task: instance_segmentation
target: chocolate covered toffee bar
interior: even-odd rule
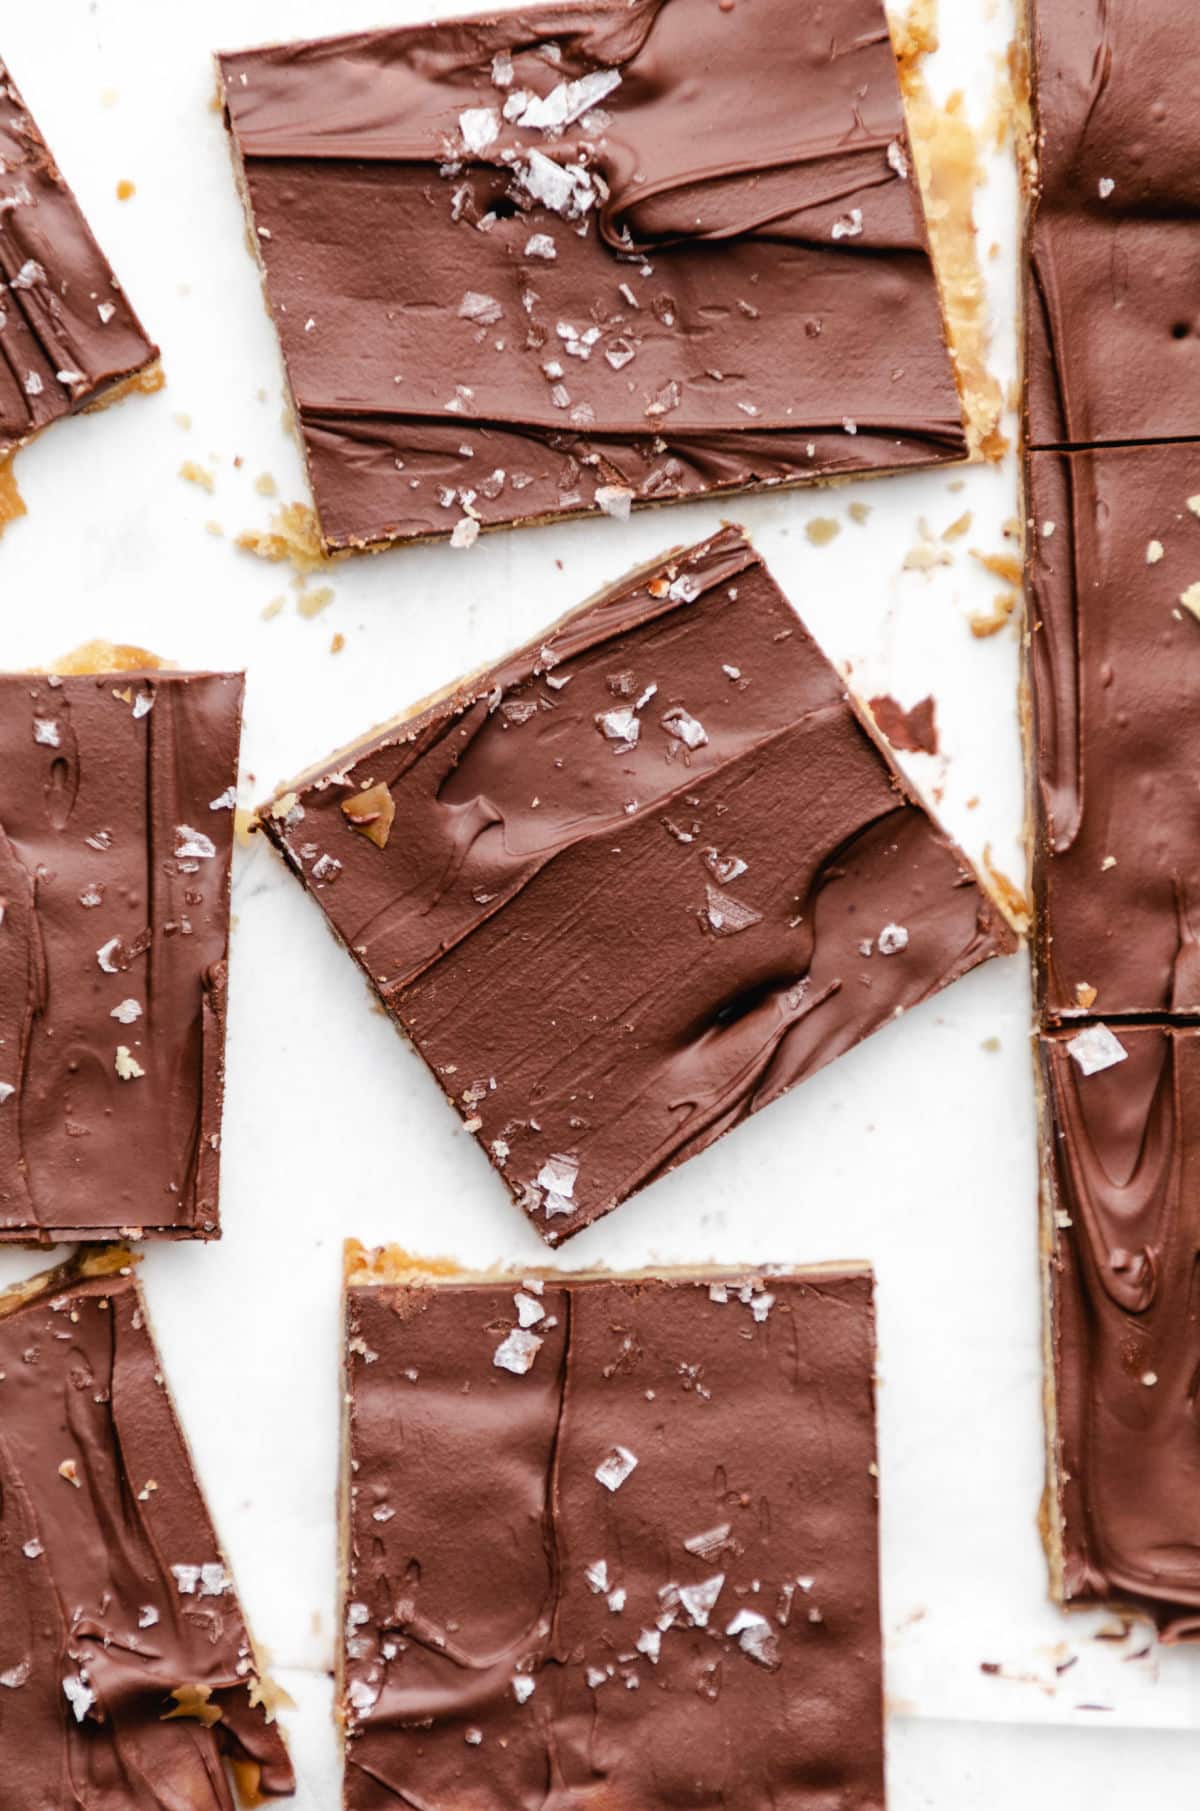
[[[508,660],[312,771],[262,811],[261,820],[401,1027],[409,1034],[514,1196],[550,1243],[574,1233],[890,1020],[1015,941],[960,852],[939,830],[863,724],[843,685],[738,529],[731,529],[616,586]]]
[[[221,1756],[228,1758],[246,1805],[291,1793],[292,1771],[271,1711],[273,1688],[262,1672],[164,1383],[142,1296],[123,1251],[109,1250],[0,1294],[0,1733],[5,1811],[102,1804],[142,1811],[231,1811]]]
[[[2,61],[0,61],[0,462],[56,418],[88,407],[141,379],[144,387],[158,387],[157,348],[149,341]]]
[[[1025,298],[1027,443],[1037,446],[1172,438],[1200,434],[1200,241],[1195,222],[1195,174],[1200,157],[1194,46],[1181,42],[1181,12],[1174,0],[1028,0],[1037,141],[1037,173],[1029,219]]]
[[[451,534],[462,545],[486,527],[762,486],[963,459],[967,445],[881,0],[798,5],[795,0],[601,0],[223,55],[221,89],[268,299],[282,345],[324,543],[329,550]]]
[[[1047,1017],[1200,1012],[1200,558],[1200,442],[1156,445],[1028,456],[1028,564],[1036,788],[1035,865],[1039,1001]]]
[[[1200,1029],[1094,1024],[1043,1036],[1041,1054],[1047,1101],[1047,1240],[1050,1247],[1052,1392],[1049,1548],[1057,1596],[1069,1606],[1116,1602],[1151,1617],[1166,1640],[1200,1637],[1200,1451],[1195,1408],[1200,1342],[1195,1295],[1200,1246]]]
[[[218,1176],[232,840],[243,680],[240,675],[146,669],[120,672],[0,675],[0,1239],[43,1242],[133,1236],[214,1237],[218,1232]]]
[[[485,1811],[547,1803],[661,1810],[689,1805],[756,1811],[765,1806],[880,1808],[884,1803],[873,1380],[872,1280],[866,1268],[627,1279],[437,1277],[402,1260],[351,1250],[348,1272],[343,1524],[345,1604],[338,1702],[345,1733],[346,1811],[455,1804]]]

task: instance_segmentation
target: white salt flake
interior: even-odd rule
[[[1096,1074],[1116,1065],[1128,1058],[1128,1052],[1108,1026],[1097,1024],[1086,1028],[1067,1042],[1067,1049],[1085,1077]]]
[[[524,1704],[534,1693],[536,1686],[536,1681],[528,1675],[516,1674],[511,1681],[511,1687],[514,1697],[519,1704]]]
[[[851,208],[848,214],[835,221],[831,230],[831,239],[836,240],[861,236],[863,229],[863,219],[862,210],[858,208]]]
[[[491,325],[499,321],[503,315],[502,305],[493,297],[485,293],[468,290],[464,294],[460,303],[458,313],[460,318],[468,319],[483,325]]]
[[[584,1576],[593,1594],[599,1595],[606,1594],[610,1587],[606,1560],[602,1558],[586,1566]]]
[[[138,1618],[138,1629],[144,1629],[157,1625],[160,1619],[158,1609],[151,1605],[147,1605],[140,1608]]]
[[[142,1007],[136,999],[130,997],[122,1001],[115,1007],[111,1009],[110,1016],[122,1024],[127,1025],[134,1023],[142,1014]]]
[[[111,302],[106,301],[97,304],[97,313],[102,324],[107,325],[114,317],[116,313],[116,306]]]
[[[61,747],[61,738],[60,727],[56,720],[35,717],[33,721],[33,734],[35,744],[56,748]]]
[[[708,737],[702,723],[681,707],[674,707],[665,713],[661,721],[662,726],[666,733],[693,751],[708,744]]]
[[[27,1683],[31,1675],[32,1665],[30,1659],[25,1659],[14,1666],[0,1673],[0,1685],[9,1689],[19,1689]]]
[[[353,1710],[360,1715],[368,1713],[374,1706],[380,1694],[380,1686],[356,1677],[350,1682],[347,1693],[348,1702]]]
[[[493,1353],[493,1366],[504,1369],[515,1375],[524,1375],[530,1370],[543,1343],[542,1339],[525,1329],[520,1327],[512,1329]]]
[[[516,1306],[520,1328],[528,1328],[544,1318],[545,1311],[542,1306],[534,1297],[523,1292],[517,1292],[514,1296],[514,1305]]]
[[[683,573],[669,585],[668,596],[674,602],[693,602],[701,595],[702,587],[700,581],[693,573]]]
[[[605,737],[614,744],[613,753],[618,754],[630,751],[639,741],[641,725],[633,709],[624,706],[596,714],[595,721]]]
[[[464,110],[459,116],[459,129],[464,144],[469,152],[476,155],[482,154],[495,142],[500,130],[500,119],[496,108],[482,107]]]
[[[647,1656],[653,1663],[657,1664],[661,1649],[662,1634],[658,1629],[644,1629],[639,1632],[635,1644],[637,1651]]]
[[[604,485],[597,488],[594,501],[604,513],[618,520],[629,520],[634,493],[630,488],[618,485]]]
[[[906,928],[895,924],[887,924],[879,933],[877,943],[878,952],[885,957],[901,952],[908,946],[909,934]]]
[[[625,1587],[621,1586],[613,1589],[606,1594],[606,1601],[609,1611],[614,1614],[618,1614],[623,1611],[627,1600],[627,1593]]]
[[[177,825],[176,830],[176,839],[174,852],[177,859],[213,859],[216,855],[216,847],[211,838],[187,825]]]
[[[524,256],[532,258],[536,258],[548,261],[556,259],[557,255],[556,247],[552,237],[545,233],[535,233],[528,238],[524,250]]]
[[[611,1675],[609,1669],[595,1666],[588,1666],[585,1670],[586,1682],[591,1689],[598,1689],[607,1682]]]
[[[753,1295],[750,1301],[751,1314],[755,1322],[760,1324],[765,1323],[776,1298],[771,1292],[762,1291]]]
[[[510,53],[506,50],[495,52],[491,65],[491,79],[494,86],[501,89],[510,88],[514,77],[514,71]]]
[[[706,883],[706,904],[703,916],[710,930],[717,934],[733,935],[747,930],[762,921],[762,914],[743,902],[720,891],[710,883]]]
[[[121,938],[113,937],[96,952],[98,964],[103,972],[114,974],[119,972],[119,963],[114,959],[121,946]]]
[[[455,525],[450,537],[450,547],[462,549],[471,547],[479,537],[480,530],[478,521],[472,516],[464,515]]]
[[[209,811],[228,810],[235,810],[237,797],[235,785],[230,785],[225,791],[209,803]]]
[[[694,1626],[706,1627],[710,1614],[716,1603],[725,1582],[724,1573],[715,1575],[693,1586],[679,1586],[677,1593],[679,1602]]]
[[[524,130],[538,130],[549,133],[560,132],[621,86],[621,76],[615,69],[595,70],[575,81],[561,82],[544,97],[533,97],[518,116],[518,123]]]
[[[2,1105],[16,1093],[15,1085],[7,1082],[0,1082],[0,1105]]]
[[[34,1538],[23,1544],[22,1551],[25,1557],[32,1560],[41,1557],[45,1551],[38,1538]]]
[[[132,1054],[127,1046],[118,1045],[115,1054],[115,1068],[118,1078],[124,1081],[129,1081],[143,1077],[146,1071]]]
[[[726,1627],[726,1635],[737,1639],[740,1647],[754,1662],[769,1668],[778,1665],[779,1657],[777,1636],[768,1619],[759,1613],[750,1609],[744,1608],[738,1611]]]
[[[620,1488],[632,1473],[638,1463],[636,1456],[625,1447],[615,1446],[599,1464],[594,1473],[595,1478],[607,1491],[614,1492]]]
[[[687,1551],[699,1557],[710,1560],[725,1546],[731,1533],[731,1524],[726,1522],[684,1540],[683,1545]]]
[[[1099,197],[1103,200],[1107,199],[1111,196],[1115,189],[1115,181],[1108,177],[1103,177],[1099,180],[1098,187]]]
[[[909,172],[909,163],[907,154],[904,147],[899,140],[893,140],[887,145],[886,157],[889,167],[902,179],[907,179]]]
[[[81,1724],[96,1701],[95,1694],[87,1683],[85,1677],[81,1674],[66,1676],[62,1682],[63,1692],[71,1706],[76,1722]]]

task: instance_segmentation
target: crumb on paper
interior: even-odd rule
[[[126,177],[118,181],[116,185],[116,198],[120,201],[130,200],[136,193],[136,186],[134,182]]]
[[[235,546],[271,563],[289,562],[299,574],[308,574],[330,564],[322,550],[314,511],[302,502],[292,502],[283,505],[274,515],[268,531],[244,531],[235,538]]]
[[[212,470],[189,458],[180,465],[178,474],[180,478],[199,487],[209,494],[215,491],[215,475]]]
[[[918,541],[906,554],[902,562],[902,570],[929,573],[936,568],[953,564],[953,557],[948,548],[935,538],[926,519],[922,517],[917,521]]]
[[[820,547],[831,543],[841,533],[841,523],[834,517],[818,516],[807,521],[805,529],[806,537],[812,545]]]
[[[997,594],[990,612],[973,612],[968,620],[972,635],[978,639],[985,639],[999,633],[1012,618],[1017,608],[1018,598],[1014,592]]]

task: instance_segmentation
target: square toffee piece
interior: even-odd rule
[[[0,466],[24,443],[57,418],[111,400],[125,388],[159,388],[158,349],[148,339],[5,66],[0,59]]]
[[[1029,513],[1027,572],[1031,625],[1029,668],[1034,709],[1036,946],[1039,1002],[1046,1017],[1200,1013],[1200,566],[1200,441],[1030,454],[1027,466]]]
[[[1040,1044],[1045,1101],[1045,1247],[1050,1319],[1050,1488],[1046,1535],[1055,1595],[1069,1607],[1117,1606],[1153,1620],[1165,1641],[1200,1638],[1200,1544],[1197,1540],[1200,1458],[1195,1392],[1200,1360],[1195,1288],[1200,1255],[1200,1028],[1093,1024],[1042,1036]]]
[[[884,1806],[871,1274],[865,1268],[633,1278],[457,1278],[352,1248],[348,1255],[345,1443],[343,1476],[344,1638],[337,1693],[345,1738],[345,1811],[388,1811],[396,1803],[496,1811],[537,1804],[643,1811],[720,1805],[729,1811]]]
[[[600,0],[261,49],[219,58],[221,91],[269,306],[280,338],[323,542],[328,551],[448,535],[467,545],[479,530],[601,510],[622,517],[635,505],[964,459],[968,450],[884,10],[879,0],[738,0]]]
[[[218,1177],[232,845],[243,682],[241,674],[175,672],[147,665],[120,672],[0,674],[0,1240],[46,1243],[126,1237],[217,1237]]]
[[[294,1783],[286,1749],[273,1719],[274,1688],[261,1669],[166,1387],[128,1253],[109,1248],[0,1294],[0,1733],[5,1811],[100,1805],[139,1811],[232,1811],[221,1758],[228,1760],[246,1806],[293,1793]]]
[[[909,790],[750,544],[732,528],[616,586],[503,663],[307,774],[260,812],[260,819],[400,1026],[408,1033],[517,1200],[550,1243],[573,1233],[892,1019],[986,959],[1015,947],[1012,935],[963,856]]]
[[[1037,155],[1027,234],[1025,281],[1025,399],[1027,444],[1037,447],[1171,439],[1200,434],[1200,241],[1195,222],[1195,172],[1200,156],[1194,44],[1181,41],[1182,14],[1175,0],[1028,0]]]

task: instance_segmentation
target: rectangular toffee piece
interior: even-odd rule
[[[1200,441],[1062,453],[1034,452],[1027,458],[1030,648],[1036,824],[1034,862],[1039,1003],[1048,1019],[1093,1011],[1097,1016],[1200,1013],[1200,588]]]
[[[1012,935],[960,852],[929,817],[862,721],[838,677],[739,530],[732,528],[617,585],[508,660],[317,768],[263,809],[260,820],[455,1104],[512,1194],[551,1244],[573,1233],[897,1016],[991,956],[1014,948]]]
[[[241,674],[169,672],[132,649],[132,671],[0,674],[0,1240],[43,1243],[128,1237],[217,1237],[218,1179],[231,864],[243,682]]]
[[[273,1718],[274,1688],[260,1666],[166,1387],[128,1252],[110,1247],[0,1294],[0,1740],[5,1811],[105,1804],[140,1811],[232,1811],[221,1759],[228,1760],[246,1806],[295,1790],[287,1752]]]
[[[1051,1372],[1048,1548],[1056,1597],[1071,1608],[1110,1604],[1150,1617],[1165,1640],[1200,1639],[1200,1439],[1194,1403],[1200,1356],[1195,1284],[1200,1250],[1200,1028],[1092,1024],[1042,1036],[1040,1046],[1045,1102],[1045,1207]]]
[[[1034,446],[1175,438],[1200,434],[1200,245],[1195,222],[1195,174],[1200,158],[1194,45],[1181,41],[1181,24],[1189,15],[1173,0],[1028,0],[1038,169],[1028,220],[1025,306],[1026,440]]]
[[[219,58],[221,92],[269,306],[280,338],[323,541],[328,551],[449,535],[464,546],[483,528],[599,511],[625,517],[633,505],[962,460],[968,451],[884,9],[879,0],[746,0],[725,10],[713,0],[598,0],[234,53]]]
[[[5,66],[0,59],[0,461],[58,417],[93,406],[125,387],[158,387],[158,348],[149,341]]]
[[[345,1811],[388,1811],[396,1803],[501,1811],[532,1804],[645,1811],[720,1804],[727,1811],[884,1806],[872,1279],[867,1267],[611,1278],[438,1275],[393,1253],[348,1251],[342,1504],[345,1597],[338,1697],[345,1738]]]

